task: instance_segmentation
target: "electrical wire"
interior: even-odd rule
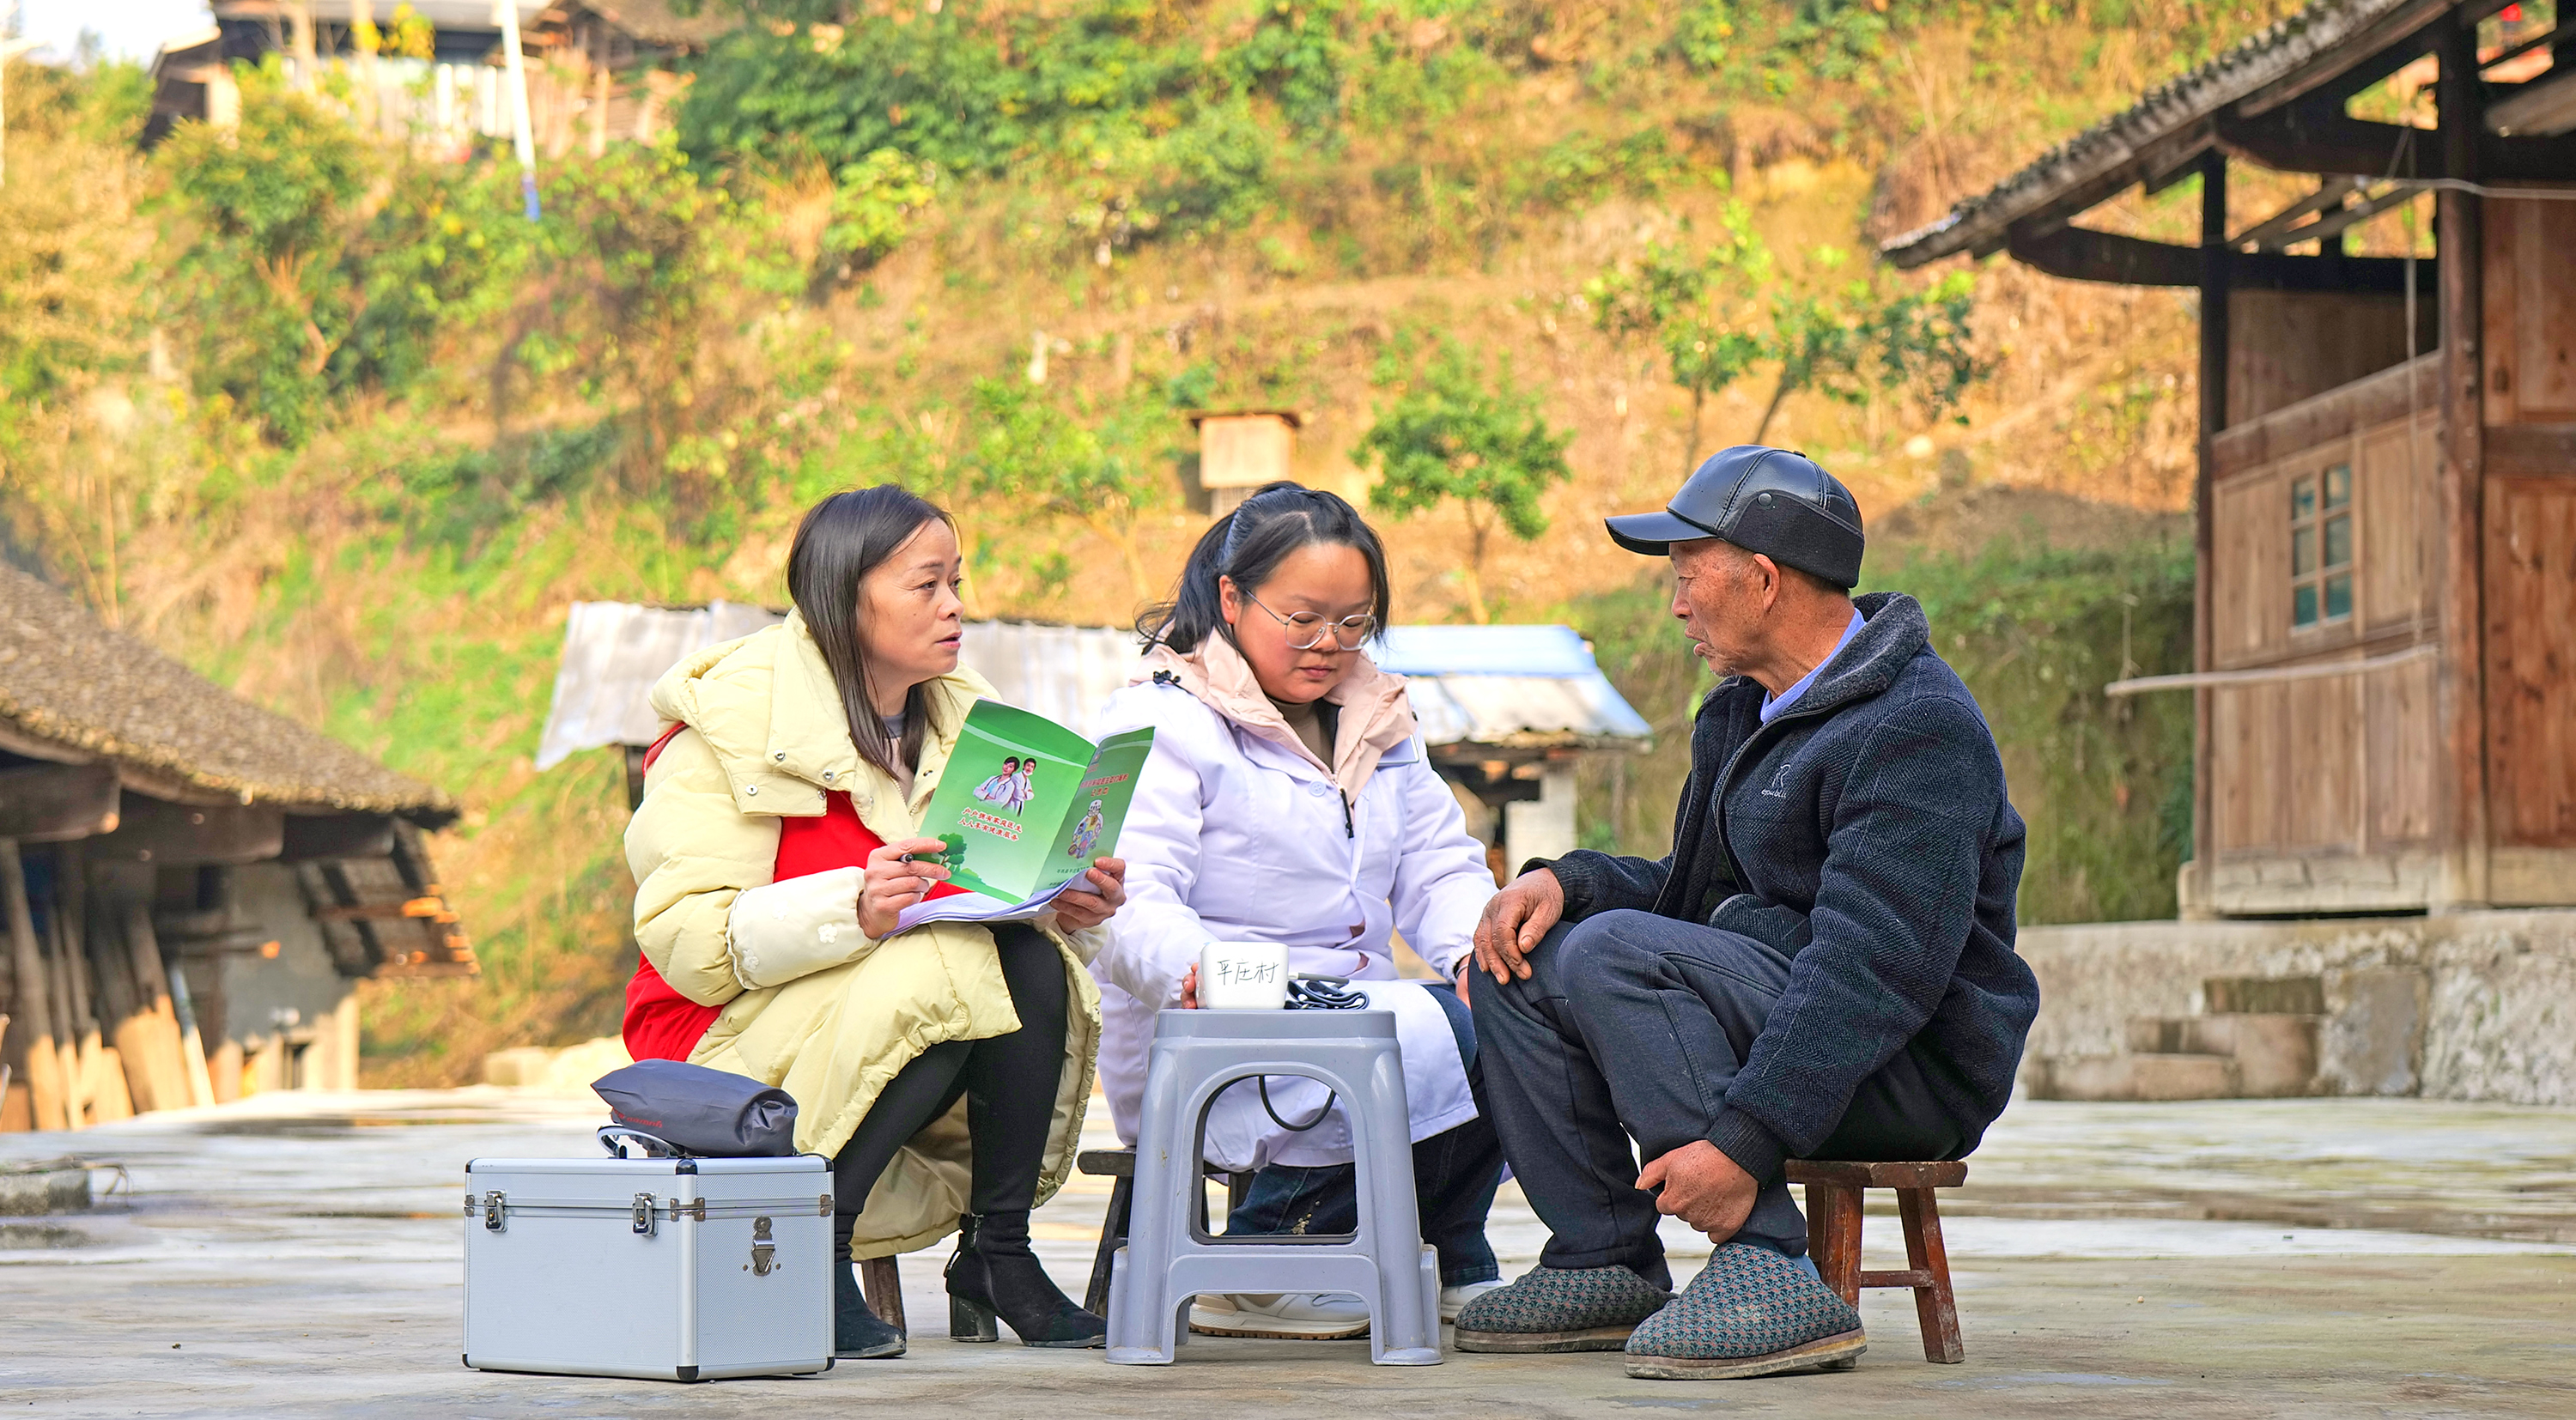
[[[1284,1009],[1327,1010],[1361,1009],[1367,1005],[1366,994],[1349,989],[1349,978],[1299,974],[1292,977],[1288,985]],[[1256,1076],[1257,1089],[1264,1112],[1280,1128],[1291,1133],[1305,1133],[1317,1127],[1333,1110],[1337,1101],[1337,1092],[1328,1091],[1327,1099],[1311,1119],[1301,1124],[1289,1123],[1278,1113],[1267,1092],[1267,1076]],[[1230,1089],[1239,1079],[1222,1088]]]

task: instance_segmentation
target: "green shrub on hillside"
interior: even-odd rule
[[[708,330],[767,296],[772,307],[804,285],[769,230],[767,212],[741,203],[721,184],[703,181],[687,156],[668,140],[652,146],[617,144],[604,157],[559,167],[550,188],[544,244],[543,316],[528,328],[566,351],[565,369],[578,372],[584,392],[596,400],[629,409],[643,434],[648,474],[668,472],[703,486],[705,467],[663,457],[723,414]]]
[[[160,208],[172,223],[173,312],[193,341],[191,375],[201,393],[221,397],[277,445],[300,446],[330,419],[332,399],[360,389],[399,391],[428,371],[442,325],[485,317],[507,301],[529,253],[529,228],[517,219],[505,180],[489,167],[429,163],[365,139],[330,103],[291,88],[273,58],[264,68],[241,68],[241,119],[231,131],[193,122],[179,124],[154,160],[167,185]]]
[[[1339,136],[1347,49],[1341,22],[1345,6],[1341,0],[1271,0],[1248,38],[1228,48],[1218,61],[1238,87],[1273,100],[1290,132],[1331,142]]]
[[[198,336],[193,372],[201,392],[223,394],[281,444],[300,445],[321,421],[332,361],[363,307],[356,286],[363,269],[348,261],[367,224],[361,202],[375,179],[379,155],[311,96],[288,90],[274,61],[264,70],[243,70],[240,121],[231,133],[203,124],[182,124],[163,146],[159,161],[171,185],[171,207],[191,230],[177,263],[190,329]]]
[[[938,169],[891,148],[877,150],[837,171],[828,226],[822,236],[822,251],[862,269],[890,254],[906,237],[915,215],[935,198]]]
[[[698,157],[779,161],[807,154],[838,171],[890,150],[959,174],[989,177],[1033,167],[1062,178],[1075,207],[1115,208],[1131,214],[1120,235],[1241,226],[1264,193],[1273,137],[1247,110],[1253,94],[1268,99],[1292,133],[1329,135],[1338,125],[1341,81],[1332,9],[1270,11],[1249,37],[1208,62],[1196,37],[1158,6],[1142,0],[1087,0],[1067,13],[999,12],[861,16],[845,24],[799,17],[792,7],[753,7],[752,22],[718,40],[702,63],[680,121],[683,144]]]
[[[1156,582],[1139,553],[1135,535],[1137,520],[1173,502],[1176,485],[1170,470],[1181,449],[1174,410],[1148,385],[1102,401],[1075,396],[1070,410],[1024,380],[1004,377],[976,380],[967,403],[973,442],[963,453],[960,484],[1009,522],[1067,520],[1087,528],[1119,553],[1133,599],[1139,604],[1154,593]]]

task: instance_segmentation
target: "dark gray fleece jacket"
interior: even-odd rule
[[[1766,691],[1743,676],[1721,682],[1695,717],[1690,778],[1678,806],[1673,853],[1658,862],[1582,850],[1548,863],[1565,888],[1568,921],[1615,909],[1638,909],[1751,935],[1794,957],[1789,984],[1727,1092],[1710,1141],[1759,1179],[1822,1145],[1840,1121],[1861,1081],[1909,1048],[1972,1144],[2003,1110],[2038,1003],[2037,980],[2015,952],[2015,898],[2024,860],[2024,824],[2008,800],[1999,753],[1974,699],[1932,646],[1921,606],[1901,593],[1857,597],[1867,625],[1807,689],[1767,726],[1758,717]]]

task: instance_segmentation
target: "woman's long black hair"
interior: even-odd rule
[[[831,494],[809,510],[800,523],[789,554],[786,575],[790,596],[804,619],[835,681],[856,752],[869,764],[899,781],[905,765],[917,765],[925,739],[935,730],[923,685],[912,686],[905,700],[905,731],[899,742],[887,734],[871,693],[871,671],[862,647],[860,600],[862,579],[931,521],[954,523],[946,511],[893,483]]]
[[[1158,642],[1184,655],[1197,651],[1211,631],[1234,639],[1223,613],[1220,578],[1230,577],[1242,593],[1257,593],[1288,555],[1311,544],[1340,545],[1357,549],[1368,563],[1374,595],[1372,609],[1381,630],[1388,624],[1391,608],[1390,584],[1383,547],[1376,533],[1344,498],[1283,479],[1264,485],[1202,535],[1188,559],[1171,600],[1148,607],[1135,624],[1149,648]]]

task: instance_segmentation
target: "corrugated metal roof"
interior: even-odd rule
[[[1404,626],[1389,629],[1376,659],[1386,668],[1405,673],[1426,740],[1435,745],[1469,742],[1515,747],[1598,747],[1650,739],[1651,729],[1601,674],[1581,636],[1565,626]],[[535,763],[541,771],[582,750],[611,744],[648,745],[659,730],[646,698],[653,683],[682,657],[784,619],[782,613],[725,601],[700,608],[657,608],[624,603],[583,602],[572,606],[554,697]],[[1138,638],[1128,629],[991,621],[968,624],[962,662],[994,685],[998,697],[1089,735],[1094,714],[1134,673]]]
[[[1563,625],[1409,625],[1389,628],[1371,655],[1382,668],[1405,675],[1503,675],[1525,677],[1580,677],[1599,673],[1591,649],[1578,632]]]
[[[672,666],[695,651],[746,635],[784,618],[759,606],[719,601],[699,608],[664,608],[614,602],[574,602],[570,609],[553,700],[534,765],[544,771],[576,751],[612,744],[649,744],[657,734],[656,718],[646,701],[653,683]]]
[[[1427,741],[1435,745],[1472,743],[1519,747],[1559,746],[1604,747],[1614,742],[1648,740],[1652,730],[1600,672],[1589,644],[1573,628],[1560,625],[1414,625],[1389,628],[1373,654],[1381,667],[1408,676],[1411,699]]]
[[[1651,728],[1598,671],[1580,677],[1471,675],[1409,676],[1410,697],[1427,741],[1434,745],[1472,743],[1519,747],[1563,746],[1589,748],[1628,747],[1651,738]]]

